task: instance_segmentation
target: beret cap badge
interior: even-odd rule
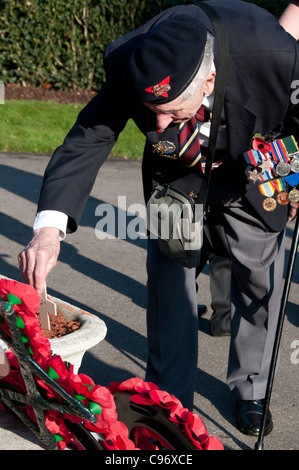
[[[170,83],[169,85],[170,80],[170,76],[167,77],[159,83],[144,90],[152,94],[156,97],[161,97],[159,96],[168,97],[168,93],[167,93],[171,88]]]

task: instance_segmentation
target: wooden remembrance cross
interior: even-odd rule
[[[54,315],[56,316],[57,315],[57,311],[56,304],[48,299],[47,297],[47,293],[46,284],[43,292],[41,296],[40,310],[40,314],[41,328],[45,329],[50,330],[50,324],[49,313]]]

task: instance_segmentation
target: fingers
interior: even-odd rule
[[[60,249],[59,230],[51,227],[47,227],[36,230],[32,239],[25,249],[18,255],[18,259],[20,272],[25,282],[33,286],[40,295],[44,288],[45,282],[48,275],[52,268],[56,265]]]
[[[296,217],[298,213],[299,203],[290,203],[289,206],[288,220],[289,222],[294,220]]]

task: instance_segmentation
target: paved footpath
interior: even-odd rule
[[[97,315],[106,323],[108,330],[106,339],[85,354],[80,371],[92,377],[96,384],[107,385],[113,381],[122,381],[135,376],[144,378],[146,359],[145,307],[146,283],[145,259],[146,255],[146,239],[130,240],[126,238],[100,240],[96,235],[95,227],[99,228],[105,202],[111,204],[118,221],[132,222],[131,228],[138,221],[133,204],[143,202],[140,162],[112,160],[106,162],[99,174],[83,215],[79,230],[62,242],[59,262],[48,278],[48,293]],[[0,153],[0,274],[21,281],[17,265],[17,255],[30,239],[43,172],[48,161],[48,156]],[[256,438],[244,436],[236,428],[235,404],[225,383],[229,338],[212,338],[208,332],[208,323],[211,312],[210,308],[198,324],[199,346],[199,358],[195,400],[195,411],[199,413],[206,425],[209,433],[217,436],[228,450],[249,450],[254,448]],[[299,260],[297,260],[294,273],[282,337],[280,365],[275,381],[271,401],[271,410],[274,422],[274,431],[264,439],[265,450],[299,450],[299,306]],[[16,418],[5,412],[0,411],[0,450],[39,450],[43,448],[35,436]],[[201,275],[198,302],[210,305],[208,269]],[[287,254],[290,247],[293,228],[293,223],[287,227]]]

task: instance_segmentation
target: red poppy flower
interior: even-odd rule
[[[147,430],[143,428],[135,428],[134,431],[134,442],[136,443],[136,447],[140,449],[144,449],[154,451],[159,450],[159,447],[154,443],[154,439],[149,435],[145,435],[143,434],[147,432]]]
[[[19,304],[13,304],[14,310],[18,313],[20,310],[25,313],[36,313],[39,307],[40,303],[40,298],[36,290],[32,286],[15,281],[7,279],[0,279],[0,295],[2,298],[5,294],[7,299],[7,294],[11,294],[15,296],[23,302]]]
[[[158,390],[151,390],[149,394],[151,399],[157,404],[162,406],[163,408],[172,410],[173,408],[177,408],[178,406],[182,406],[180,402],[177,398],[170,394],[164,391]]]
[[[90,392],[90,398],[96,401],[100,400],[104,407],[105,406],[111,406],[112,402],[114,402],[114,400],[110,391],[106,387],[98,385],[95,385],[93,389]]]
[[[214,436],[209,436],[205,445],[205,450],[224,450],[224,449],[223,445],[219,439]]]
[[[106,439],[107,441],[111,441],[113,442],[116,449],[121,450],[137,450],[133,441],[129,439],[129,432],[127,426],[123,423],[119,421],[118,421],[110,425],[109,433],[106,434]]]
[[[262,152],[264,154],[266,154],[270,152],[272,148],[270,143],[266,143],[263,139],[259,137],[255,137],[253,140],[252,145],[252,149],[255,150]]]
[[[48,375],[58,383],[63,388],[64,388],[67,393],[71,394],[73,393],[73,389],[69,382],[70,372],[67,368],[65,363],[60,356],[50,356],[45,365],[45,369]]]
[[[41,365],[46,358],[50,356],[51,351],[49,342],[42,332],[36,314],[40,304],[40,298],[36,290],[32,286],[7,279],[0,279],[0,296],[10,303],[13,307],[16,314],[17,324],[19,330],[25,341],[25,345],[29,348],[30,352],[35,360]],[[3,328],[2,324],[2,329],[10,336],[8,328]],[[31,342],[27,341],[30,336]]]

